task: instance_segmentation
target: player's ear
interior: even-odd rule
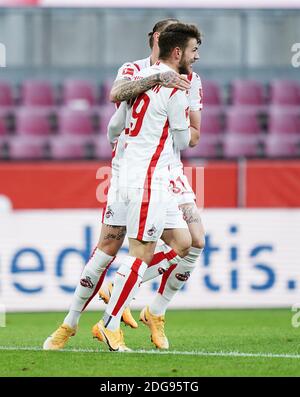
[[[173,50],[173,55],[176,60],[181,59],[182,55],[182,49],[181,51],[180,47],[175,47]]]
[[[159,32],[155,32],[153,33],[153,37],[154,43],[155,41],[158,45],[158,42],[160,34]]]

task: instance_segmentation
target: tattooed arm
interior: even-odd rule
[[[167,72],[155,74],[135,81],[127,80],[123,79],[115,81],[115,82],[110,93],[110,100],[113,102],[117,102],[128,101],[136,97],[140,94],[148,90],[156,85],[161,85],[168,88],[177,88],[181,90],[188,90],[190,87],[190,83],[186,76],[177,74],[175,71],[167,71]]]
[[[197,224],[202,222],[201,221],[198,210],[194,203],[192,204],[184,204],[179,206],[182,211],[183,215],[183,218],[188,225],[195,223]]]

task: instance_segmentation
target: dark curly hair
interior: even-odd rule
[[[173,49],[177,47],[181,48],[183,52],[188,44],[189,39],[195,38],[199,46],[202,42],[201,33],[195,25],[189,24],[179,23],[175,23],[166,27],[161,33],[159,37],[159,47],[160,49],[159,58],[163,60],[169,58],[170,55]]]

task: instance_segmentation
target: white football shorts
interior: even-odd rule
[[[196,199],[195,193],[193,192],[192,188],[189,183],[188,178],[184,175],[182,167],[181,166],[175,168],[171,170],[171,178],[170,182],[172,191],[174,195],[175,195],[177,199],[178,205],[181,205],[190,203],[194,203]]]
[[[150,236],[148,233],[152,234],[152,224],[157,231],[161,229],[161,225],[163,222],[163,229],[168,229],[187,228],[187,225],[183,218],[182,212],[179,207],[178,202],[178,196],[168,191],[152,190],[148,207],[146,206],[147,202],[147,196],[143,189],[130,188],[120,188],[118,184],[118,178],[112,178],[110,187],[108,191],[107,202],[106,207],[103,212],[102,222],[107,225],[114,226],[126,226],[128,235],[130,238],[128,227],[129,224],[132,232],[133,239],[138,233],[138,225],[140,221],[145,222],[144,218],[146,213],[147,219],[145,225],[144,241],[154,241],[150,237],[156,238],[158,232]],[[160,217],[158,225],[150,221]],[[138,218],[136,214],[133,219],[131,216],[134,211],[140,214]],[[129,202],[131,198],[130,214],[128,216]],[[142,196],[145,196],[144,204]],[[162,215],[160,213],[162,208]]]

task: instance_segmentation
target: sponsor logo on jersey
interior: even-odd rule
[[[128,67],[124,69],[122,75],[129,75],[133,76],[134,74],[134,70],[135,69],[131,68]]]

